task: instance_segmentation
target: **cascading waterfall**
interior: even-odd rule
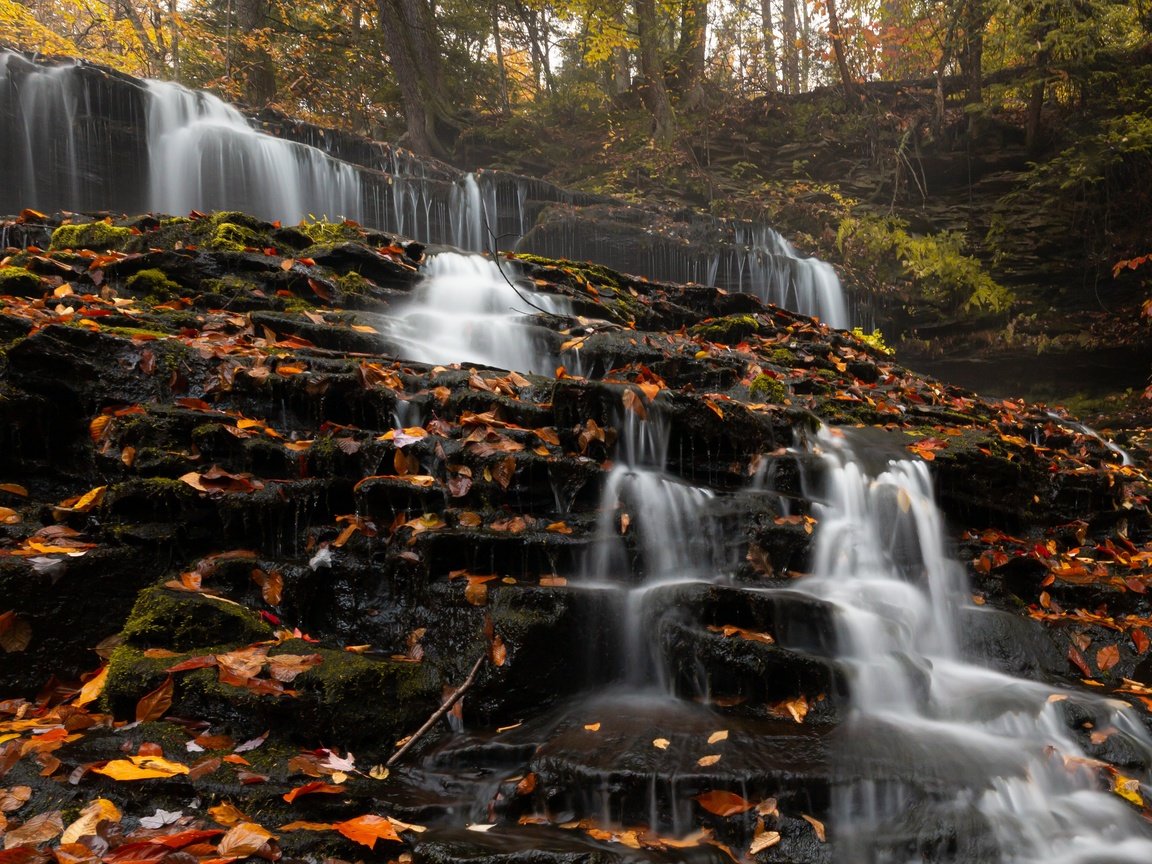
[[[819,437],[824,473],[824,503],[817,505],[818,530],[812,574],[796,586],[835,608],[840,660],[847,667],[851,709],[840,731],[840,781],[833,798],[834,834],[839,844],[836,860],[873,863],[917,860],[1071,864],[1152,861],[1152,838],[1135,813],[1116,796],[1101,788],[1097,764],[1083,755],[1062,715],[1068,704],[1084,704],[1146,761],[1152,756],[1152,744],[1124,705],[1012,677],[969,662],[960,653],[957,626],[965,613],[981,614],[975,607],[964,608],[967,591],[962,567],[945,552],[942,525],[925,462],[893,461],[874,478],[867,475],[840,433],[824,430]],[[946,842],[925,835],[951,823],[956,831]]]
[[[556,359],[548,340],[552,333],[534,328],[530,317],[537,314],[571,315],[570,304],[563,298],[534,291],[518,277],[513,263],[499,263],[479,255],[445,252],[430,257],[423,267],[426,278],[407,305],[395,316],[381,320],[381,328],[399,356],[422,363],[471,363],[521,371],[550,374],[555,368]]]
[[[604,587],[620,599],[613,612],[621,641],[625,681],[631,686],[668,689],[664,667],[655,654],[654,617],[662,589],[681,583],[723,581],[728,575],[719,528],[707,509],[715,494],[707,489],[691,485],[667,472],[669,426],[653,403],[646,418],[625,410],[617,448],[617,459],[607,477],[601,495],[595,540],[584,561],[582,580],[585,586]],[[624,537],[630,534],[633,539],[633,553]]]
[[[315,148],[282,140],[255,131],[237,109],[208,93],[192,91],[170,82],[149,81],[147,110],[150,163],[150,204],[157,211],[180,214],[203,208],[241,210],[263,218],[295,223],[307,217],[364,220],[359,173],[352,165],[330,158]]]
[[[151,211],[179,215],[195,210],[241,210],[267,220],[293,224],[307,217],[354,220],[368,226],[474,251],[503,248],[596,262],[658,280],[693,281],[746,292],[842,328],[852,323],[838,278],[828,263],[802,256],[768,226],[696,217],[692,224],[712,238],[694,245],[646,231],[644,243],[601,237],[597,231],[567,232],[559,239],[531,227],[548,206],[571,204],[579,195],[543,183],[496,172],[464,173],[428,163],[398,148],[375,144],[356,156],[365,164],[353,165],[312,146],[263,133],[235,108],[208,93],[191,91],[177,84],[110,76],[99,68],[80,64],[40,65],[12,52],[0,52],[0,210],[41,209]]]

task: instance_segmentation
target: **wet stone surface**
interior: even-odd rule
[[[178,814],[168,832],[256,825],[278,835],[243,853],[319,859],[520,864],[583,862],[847,862],[830,826],[836,790],[859,771],[915,787],[920,797],[889,833],[891,849],[933,860],[981,861],[988,828],[939,792],[949,767],[915,778],[882,751],[863,763],[841,760],[853,690],[829,603],[803,590],[829,471],[814,448],[817,426],[863,427],[877,466],[894,457],[929,460],[952,547],[974,586],[962,629],[965,653],[1014,676],[1125,701],[1136,724],[1149,725],[1152,557],[1146,452],[1127,465],[1097,437],[1055,421],[1041,406],[981,397],[913,374],[849,335],[743,295],[651,282],[572,262],[502,261],[526,297],[546,313],[519,308],[504,332],[546,352],[534,373],[485,362],[415,362],[400,353],[413,341],[395,322],[423,297],[427,256],[455,254],[345,225],[338,244],[232,213],[177,220],[120,219],[118,243],[52,244],[61,218],[25,214],[4,236],[41,239],[2,251],[6,264],[34,273],[36,288],[0,297],[0,508],[0,789],[30,786],[32,803],[3,812],[8,834],[57,809],[65,825],[99,797],[120,808],[119,836],[151,844],[141,821],[158,807]],[[1098,728],[1108,718],[1070,698],[1062,720],[1095,760],[1104,788],[1147,767],[1129,739]],[[464,698],[385,771],[386,760],[466,680]],[[166,767],[138,782],[100,773],[124,761],[162,758]],[[368,814],[392,821],[370,848],[348,823]],[[224,224],[249,231],[240,249],[212,249]],[[45,862],[58,833],[26,845],[29,864]],[[459,340],[489,331],[461,313]],[[223,858],[218,833],[196,840]]]

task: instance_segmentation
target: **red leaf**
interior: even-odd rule
[[[281,797],[289,804],[301,795],[322,793],[329,794],[341,794],[347,791],[345,787],[320,781],[313,781],[292,789]]]
[[[707,812],[723,817],[739,814],[751,809],[756,806],[735,793],[723,790],[714,790],[693,797]]]

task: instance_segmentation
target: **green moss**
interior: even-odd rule
[[[202,284],[203,290],[207,293],[218,294],[229,297],[249,293],[261,287],[259,283],[230,274],[221,278],[205,280]]]
[[[183,293],[182,286],[168,278],[167,274],[157,268],[152,268],[139,271],[128,279],[126,285],[128,289],[152,302],[158,303],[173,299]]]
[[[351,296],[357,296],[367,294],[371,285],[370,281],[355,271],[335,277],[335,282],[343,294]]]
[[[725,344],[735,344],[747,339],[749,335],[758,332],[760,326],[758,321],[754,315],[744,314],[710,319],[693,326],[689,332],[693,335],[714,342]]]
[[[292,296],[283,298],[283,307],[285,311],[302,313],[315,311],[317,307],[313,304],[301,297],[294,295]]]
[[[896,352],[887,345],[884,340],[883,333],[877,328],[868,333],[859,327],[854,327],[852,330],[853,335],[880,353],[886,355],[892,355]]]
[[[789,394],[787,388],[784,384],[768,375],[760,374],[749,384],[749,398],[752,402],[771,404],[780,404],[787,400]]]
[[[768,355],[769,362],[783,367],[792,368],[796,364],[795,354],[790,350],[786,348],[775,348]]]
[[[163,219],[160,222],[161,227],[168,227],[191,224],[193,220],[187,217],[173,217],[169,218]]]
[[[128,644],[150,647],[164,647],[179,651],[185,651],[208,645],[256,641],[271,636],[271,628],[258,616],[242,606],[205,595],[174,591],[161,587],[150,587],[140,593],[122,632]]]
[[[99,251],[122,249],[133,237],[131,229],[124,227],[118,227],[104,221],[98,221],[89,223],[62,225],[53,232],[50,245],[52,249],[83,248]]]
[[[231,222],[220,222],[216,226],[207,244],[208,248],[219,251],[233,251],[242,252],[249,248],[259,248],[264,244],[261,238],[253,229]]]
[[[0,294],[27,296],[41,293],[42,289],[40,279],[37,275],[21,267],[7,266],[0,268]]]
[[[362,240],[363,235],[358,227],[341,223],[335,223],[324,220],[302,220],[298,227],[315,244],[333,245],[348,242],[357,242]]]

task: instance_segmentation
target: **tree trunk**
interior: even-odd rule
[[[692,110],[703,104],[705,97],[703,86],[703,81],[706,64],[706,32],[708,21],[708,0],[684,0],[681,10],[681,24],[678,50],[679,60],[677,72],[677,90],[681,99],[681,106],[686,110]]]
[[[782,8],[781,33],[784,93],[794,95],[800,92],[800,82],[798,40],[798,27],[795,0],[783,0]]]
[[[857,84],[849,68],[846,57],[843,32],[841,28],[835,0],[826,0],[827,11],[829,22],[829,32],[836,61],[844,90],[846,101],[853,104],[856,100],[858,91]]]
[[[499,17],[499,8],[497,3],[493,2],[491,6],[493,31],[498,69],[499,93],[499,102],[502,113],[508,114],[510,108],[507,74],[505,64]]]
[[[763,48],[764,81],[767,91],[773,92],[779,89],[779,83],[777,69],[777,60],[772,22],[771,0],[760,0]]]
[[[423,155],[442,157],[446,154],[439,138],[438,124],[447,119],[440,90],[438,40],[430,7],[422,0],[378,0],[379,21],[385,46],[401,92],[401,100],[406,122],[408,147]]]
[[[274,101],[276,94],[275,68],[271,57],[266,48],[256,40],[250,42],[248,47],[242,47],[240,52],[244,76],[244,100],[253,107],[264,107]],[[250,37],[266,29],[269,22],[270,0],[238,0],[236,7],[237,27],[242,37]]]
[[[656,19],[655,0],[636,0],[641,73],[644,77],[643,92],[644,100],[654,120],[653,135],[659,144],[668,144],[675,138],[676,124],[664,77],[663,64],[660,57]]]

